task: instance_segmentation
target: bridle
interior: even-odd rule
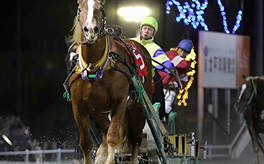
[[[253,88],[253,90],[249,99],[247,103],[248,107],[250,105],[253,99],[253,98],[257,96],[257,91],[256,84],[254,82],[253,77],[251,77],[251,81]]]
[[[103,7],[101,7],[100,10],[102,14],[103,18],[102,16],[102,25],[104,26],[100,27],[98,35],[98,37],[103,36],[105,33],[104,25],[106,24],[106,15]],[[82,26],[80,18],[81,9],[80,7],[80,3],[77,10],[77,19],[79,23],[81,30],[84,36],[85,31]],[[104,2],[99,0],[95,0],[95,1],[103,6],[104,4]],[[81,44],[87,43],[88,42],[87,38],[86,40],[81,42]],[[83,0],[81,0],[80,2],[81,4]],[[86,38],[85,36],[84,38]]]
[[[257,87],[255,83],[254,84],[254,80],[252,76],[250,79],[250,80],[252,84],[253,89],[249,98],[247,102],[240,103],[242,102],[241,101],[242,95],[240,95],[238,101],[236,102],[238,103],[236,104],[241,103],[241,105],[244,107],[242,108],[246,108],[250,107],[252,102],[255,97],[257,97]]]

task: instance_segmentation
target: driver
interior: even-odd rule
[[[170,51],[166,52],[166,54],[171,61],[172,61],[174,65],[177,69],[183,87],[184,89],[188,81],[188,77],[186,73],[189,69],[191,65],[191,61],[189,60],[190,61],[185,60],[186,56],[190,53],[193,47],[192,41],[188,39],[185,39],[181,40],[177,47],[171,48]],[[168,76],[163,72],[159,71],[160,77],[164,77],[162,81],[163,85],[164,85],[165,103],[165,112],[167,116],[171,113],[173,106],[174,99],[176,95],[176,94],[175,90],[178,89],[178,84],[175,80],[175,76]]]
[[[156,61],[162,64],[168,68],[174,67],[173,63],[172,63],[166,55],[166,54],[159,45],[154,42],[154,37],[156,34],[158,30],[158,24],[157,20],[153,17],[144,17],[140,24],[140,37],[131,39],[135,40],[143,45],[148,51],[151,57]],[[163,88],[160,76],[157,71],[158,70],[159,70],[165,73],[169,73],[169,70],[163,67],[157,63],[153,61],[152,60],[152,64],[154,67],[152,70],[152,75],[154,78],[155,88],[153,88],[153,103],[158,102],[159,102],[161,106],[159,110],[160,119],[162,120],[165,115],[165,104],[164,99]]]

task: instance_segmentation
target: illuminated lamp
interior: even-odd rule
[[[150,10],[146,7],[122,7],[118,9],[117,13],[127,21],[129,22],[133,21],[136,22],[140,22],[142,19],[150,14]]]

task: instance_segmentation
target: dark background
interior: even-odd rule
[[[0,114],[14,114],[20,116],[24,123],[31,128],[32,137],[41,140],[57,141],[64,137],[74,140],[76,130],[71,109],[71,104],[62,97],[64,90],[62,84],[67,76],[66,67],[64,60],[68,48],[65,43],[65,39],[71,34],[71,30],[74,18],[76,14],[77,4],[75,0],[47,0],[43,1],[37,0],[16,0],[12,1],[6,1],[4,5],[1,5],[1,24],[0,29],[1,35],[0,58],[0,75],[1,79],[0,84]],[[105,5],[105,9],[107,18],[107,25],[118,24],[122,26],[126,37],[134,37],[139,26],[139,23],[127,23],[117,16],[116,12],[118,7],[128,3],[144,3],[155,12],[151,14],[159,20],[159,30],[155,39],[158,44],[166,51],[171,47],[176,46],[181,39],[185,38],[189,38],[193,40],[196,52],[198,52],[198,31],[203,29],[199,25],[198,29],[194,29],[190,26],[186,26],[183,22],[174,22],[173,20],[178,14],[176,8],[173,8],[170,15],[165,15],[165,0],[108,0]],[[231,32],[236,20],[236,16],[239,9],[243,9],[243,18],[240,27],[235,34],[243,35],[247,35],[251,37],[251,75],[258,75],[263,73],[263,64],[258,71],[255,65],[259,56],[263,56],[263,45],[262,45],[262,52],[257,51],[257,39],[262,38],[263,43],[263,30],[260,34],[257,29],[262,28],[264,24],[260,25],[257,23],[261,18],[263,24],[263,6],[261,11],[258,6],[259,0],[246,0],[242,4],[243,0],[222,0],[226,13],[227,21],[229,29]],[[210,0],[204,15],[204,19],[208,26],[210,31],[223,32],[222,17],[216,0]],[[196,93],[197,81],[196,79],[190,91],[189,104],[186,108],[192,111],[190,117],[196,118]],[[192,0],[180,0],[181,3]],[[195,79],[199,78],[195,75]]]

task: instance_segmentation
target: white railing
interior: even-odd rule
[[[235,149],[241,136],[241,135],[244,131],[246,127],[245,123],[244,125],[243,123],[238,132],[231,143],[232,144],[226,145],[210,145],[210,144],[206,146],[205,157],[209,159],[223,157],[229,157],[233,158],[236,154],[234,156],[234,153],[236,153]],[[32,155],[39,155],[40,160],[42,160],[42,156],[46,154],[55,154],[57,155],[56,162],[61,162],[62,160],[62,154],[72,154],[76,151],[73,149],[62,149],[58,148],[60,149],[46,150],[32,150],[18,151],[14,151],[0,152],[0,156],[9,156],[24,155],[24,160],[25,162],[29,162],[29,156]],[[224,152],[226,153],[220,153],[220,151]],[[217,151],[218,149],[218,153],[213,151]]]
[[[74,149],[62,149],[58,148],[60,149],[48,150],[32,150],[18,151],[14,151],[0,152],[0,156],[13,156],[20,155],[25,156],[24,159],[25,162],[29,162],[29,156],[32,155],[39,155],[41,156],[45,154],[57,154],[57,157],[56,162],[61,162],[61,155],[65,153],[71,154],[69,153],[74,153]],[[42,160],[41,158],[40,160]]]
[[[242,124],[242,125],[234,138],[232,142],[228,145],[207,145],[207,153],[208,153],[207,155],[208,159],[223,157],[228,157],[233,158],[234,155],[233,155],[235,147],[237,146],[235,145],[239,143],[237,142],[246,128],[246,124]],[[214,152],[214,150],[219,150],[216,152]],[[222,151],[222,153],[219,152]],[[244,142],[243,144],[245,144]]]

